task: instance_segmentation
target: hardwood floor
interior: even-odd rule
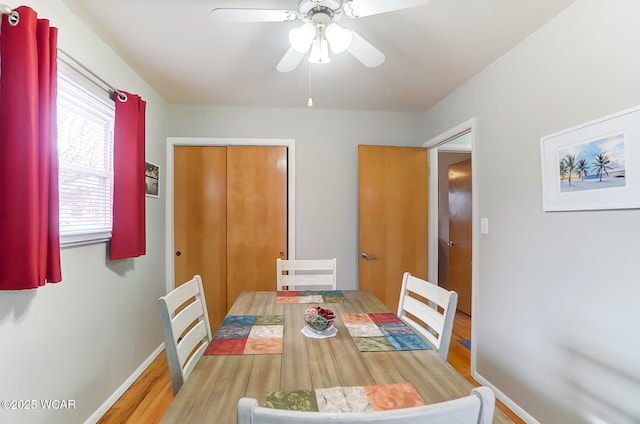
[[[159,422],[173,399],[173,395],[165,352],[163,351],[133,384],[107,412],[98,422],[98,424],[136,424],[140,423],[151,424]]]
[[[151,424],[158,423],[166,411],[173,397],[165,353],[163,351],[134,383],[98,422],[98,424],[136,424],[140,423]],[[448,357],[448,362],[475,386],[480,385],[470,377],[470,351],[456,340],[463,339],[469,339],[471,335],[471,321],[469,316],[458,311],[455,319],[450,349]],[[525,423],[498,400],[497,406],[511,419],[517,424]]]

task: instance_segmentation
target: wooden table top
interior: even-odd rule
[[[320,304],[336,312],[337,317],[335,324],[339,331],[335,337],[320,339],[306,337],[301,333],[304,312],[311,304],[275,304],[276,292],[242,292],[230,310],[229,315],[284,315],[284,348],[282,354],[259,355],[217,355],[203,356],[171,404],[161,423],[237,423],[237,402],[242,397],[256,398],[262,406],[269,391],[284,391],[341,386],[357,386],[411,382],[427,403],[435,403],[469,395],[473,386],[434,350],[422,350],[379,352],[360,352],[339,317],[343,314],[366,312],[389,312],[387,308],[368,291],[342,291],[349,302]],[[510,423],[509,418],[496,407],[494,423]]]

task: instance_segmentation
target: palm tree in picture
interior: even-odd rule
[[[576,168],[576,158],[575,154],[567,154],[562,160],[562,162],[564,162],[568,176],[569,185],[571,185],[571,182],[572,174]]]
[[[564,162],[564,160],[561,160],[559,164],[559,169],[561,182],[564,180],[567,174],[567,168]]]
[[[584,181],[584,177],[588,175],[589,171],[588,166],[586,159],[579,159],[576,165],[576,171],[579,177]]]
[[[599,178],[600,183],[604,174],[608,175],[608,170],[614,168],[608,164],[611,162],[607,155],[606,152],[602,152],[595,157],[592,170]]]

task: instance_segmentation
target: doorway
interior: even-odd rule
[[[471,162],[471,202],[472,206],[471,219],[471,308],[473,312],[476,297],[477,251],[479,228],[478,221],[475,156],[474,146],[476,119],[473,118],[430,140],[422,145],[430,150],[429,174],[429,280],[444,285],[448,285],[448,273],[444,268],[447,263],[442,253],[444,249],[449,249],[448,242],[448,233],[444,238],[439,229],[446,225],[448,229],[448,219],[443,221],[439,214],[439,210],[441,202],[439,192],[444,195],[443,202],[446,202],[446,188],[441,188],[441,183],[448,170],[442,170],[438,159],[441,153],[460,155],[467,155]],[[475,373],[475,342],[471,336],[471,349],[470,364],[471,374]],[[470,319],[471,334],[474,333],[474,321],[472,313]],[[455,163],[454,156],[446,155]],[[441,246],[441,237],[444,241],[445,246]],[[441,277],[446,280],[441,282]]]
[[[446,171],[446,175],[439,179],[439,244],[442,248],[443,255],[439,255],[439,285],[443,286],[458,293],[457,310],[471,316],[471,262],[472,244],[471,221],[472,208],[471,173],[471,161],[469,153],[461,153],[439,152],[439,173]]]

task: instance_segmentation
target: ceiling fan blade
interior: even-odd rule
[[[256,9],[231,8],[218,8],[212,10],[210,13],[213,19],[218,22],[229,23],[273,22],[280,22],[295,21],[299,15],[296,11],[286,10]]]
[[[393,1],[387,0],[352,0],[344,4],[345,15],[353,18],[358,17],[362,17],[389,12],[413,7],[423,5],[429,2],[431,0],[397,0]]]
[[[352,29],[353,36],[352,41],[347,51],[366,66],[372,68],[379,66],[385,61],[385,55]]]
[[[292,71],[297,68],[297,67],[301,61],[305,54],[299,52],[292,47],[290,47],[285,54],[277,66],[277,70],[280,72],[288,72]]]

